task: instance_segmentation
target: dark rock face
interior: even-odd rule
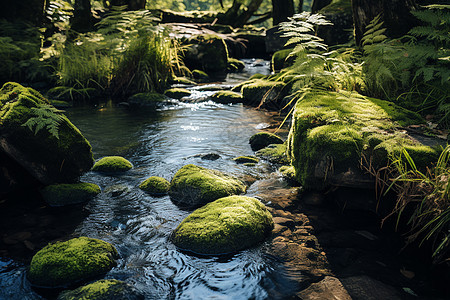
[[[325,16],[327,20],[331,21],[335,25],[331,26],[320,26],[318,29],[318,35],[323,38],[325,43],[329,45],[335,45],[347,43],[352,37],[353,33],[353,19],[351,1],[349,0],[336,0],[327,5],[318,12]]]

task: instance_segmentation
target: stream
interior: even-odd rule
[[[173,204],[168,196],[152,197],[136,187],[149,176],[160,176],[170,180],[180,167],[192,163],[208,168],[217,169],[239,177],[247,176],[262,181],[275,176],[271,165],[263,161],[252,167],[237,164],[231,159],[237,156],[254,154],[248,143],[249,137],[267,127],[271,121],[270,114],[237,104],[233,105],[218,104],[210,101],[196,102],[196,98],[203,98],[214,93],[210,91],[202,91],[195,87],[191,103],[174,101],[158,108],[131,110],[108,103],[94,107],[79,107],[68,109],[65,113],[91,143],[95,159],[110,155],[120,155],[132,162],[134,168],[123,175],[108,176],[88,171],[80,180],[97,184],[102,188],[102,193],[85,206],[90,213],[75,229],[74,235],[98,238],[114,244],[121,256],[117,265],[104,278],[122,280],[134,286],[145,295],[146,299],[282,299],[294,294],[298,287],[294,275],[268,253],[266,243],[226,257],[198,257],[180,252],[168,239],[171,232],[191,212],[181,209]],[[32,290],[26,279],[26,266],[6,258],[0,258],[0,299],[47,299]],[[225,82],[216,85],[232,85],[244,80],[255,73],[269,74],[269,65],[267,61],[245,60],[246,68],[242,73],[229,74]],[[202,159],[201,154],[217,153],[221,158],[214,160]],[[260,192],[257,185],[252,185],[246,194],[253,197]]]

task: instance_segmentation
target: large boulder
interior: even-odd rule
[[[223,197],[244,193],[246,191],[246,187],[241,181],[234,177],[228,175],[216,170],[208,169],[191,164],[190,164],[183,167],[176,173],[171,182],[169,193],[172,200],[176,203],[183,206],[199,206]]]
[[[180,223],[180,224],[174,231],[171,238],[174,244],[180,249],[199,254],[210,255],[214,255],[231,253],[242,250],[260,243],[272,230],[274,225],[271,214],[261,202],[254,198],[242,196],[232,196],[221,198],[202,207],[196,210]]]
[[[228,52],[227,47],[223,39],[217,35],[209,34],[200,35],[194,36],[188,39],[186,43],[188,46],[185,52],[184,61],[187,67],[192,70],[195,69],[199,69],[209,73],[224,73],[227,71],[228,59]]]
[[[93,278],[106,273],[115,266],[118,255],[117,251],[113,245],[107,242],[101,240],[85,237],[79,237],[63,242],[58,242],[48,245],[39,251],[33,256],[27,278],[33,286],[51,288],[68,286],[72,284]]]
[[[144,296],[140,293],[132,286],[125,282],[113,279],[109,279],[107,280],[100,280],[95,282],[78,288],[74,290],[64,291],[58,296],[57,300],[89,299],[90,300],[108,300],[112,299],[129,300],[143,300]]]
[[[322,188],[328,185],[369,188],[373,188],[373,178],[361,171],[362,165],[375,171],[387,165],[390,158],[400,157],[404,148],[414,160],[418,168],[424,168],[431,162],[436,160],[439,154],[435,148],[423,144],[410,136],[405,131],[397,130],[401,127],[423,123],[423,119],[417,114],[397,106],[391,102],[362,96],[354,92],[343,92],[317,92],[306,94],[302,101],[297,102],[293,115],[293,120],[288,140],[288,152],[295,170],[297,180],[306,188]]]
[[[9,158],[19,165],[40,182],[46,185],[56,183],[76,181],[80,175],[90,170],[94,162],[90,144],[79,131],[62,112],[56,109],[39,93],[33,89],[24,87],[19,84],[10,82],[3,85],[0,91],[0,152],[4,152]]]
[[[40,191],[43,197],[47,204],[51,206],[63,206],[83,203],[89,201],[102,191],[98,185],[91,183],[79,182],[81,183],[65,184],[60,184],[50,185],[45,187]]]

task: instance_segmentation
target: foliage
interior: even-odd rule
[[[58,139],[59,139],[59,135],[58,131],[60,123],[64,120],[64,116],[60,114],[64,111],[59,110],[52,106],[47,104],[43,104],[38,107],[32,107],[31,112],[37,117],[32,117],[27,120],[22,126],[26,126],[32,131],[36,134],[42,129],[44,128],[48,130],[48,132]]]
[[[449,233],[450,225],[450,186],[449,182],[450,174],[450,146],[448,145],[441,154],[437,163],[433,168],[429,168],[424,173],[419,170],[414,161],[405,149],[402,155],[393,162],[398,175],[394,178],[390,188],[397,190],[398,197],[394,213],[398,215],[397,224],[408,207],[412,206],[413,212],[408,221],[411,229],[408,235],[408,242],[412,242],[420,239],[422,244],[428,241],[432,243],[433,251],[432,255],[436,262],[441,262],[449,251],[450,239]]]
[[[450,37],[448,33],[450,29],[450,6],[446,5],[427,5],[424,10],[411,12],[423,23],[423,25],[412,28],[407,36],[397,40],[389,40],[384,34],[385,30],[379,16],[370,22],[362,40],[364,53],[364,79],[366,87],[366,94],[398,101],[403,106],[424,113],[437,113],[441,115],[439,122],[447,126],[450,124],[450,106],[447,101],[450,81],[449,57],[450,53]]]

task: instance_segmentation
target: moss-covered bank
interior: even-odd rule
[[[117,264],[115,260],[119,256],[114,246],[104,241],[86,237],[79,237],[63,242],[58,242],[48,245],[39,251],[33,256],[27,278],[34,286],[45,287],[63,287],[104,274]]]
[[[271,214],[260,201],[254,198],[241,196],[232,196],[221,198],[202,207],[196,210],[190,215],[175,229],[171,238],[175,245],[179,248],[199,254],[212,255],[231,253],[245,249],[263,241],[273,228],[273,223]]]
[[[288,142],[288,151],[294,167],[297,180],[308,188],[319,188],[331,182],[339,176],[354,171],[360,170],[361,159],[366,158],[374,169],[386,166],[389,158],[394,158],[401,153],[403,148],[409,152],[416,162],[417,166],[424,167],[430,162],[436,159],[438,151],[411,138],[404,132],[399,130],[399,126],[422,123],[423,119],[417,114],[399,107],[390,102],[362,96],[356,93],[344,92],[311,92],[296,104]]]

